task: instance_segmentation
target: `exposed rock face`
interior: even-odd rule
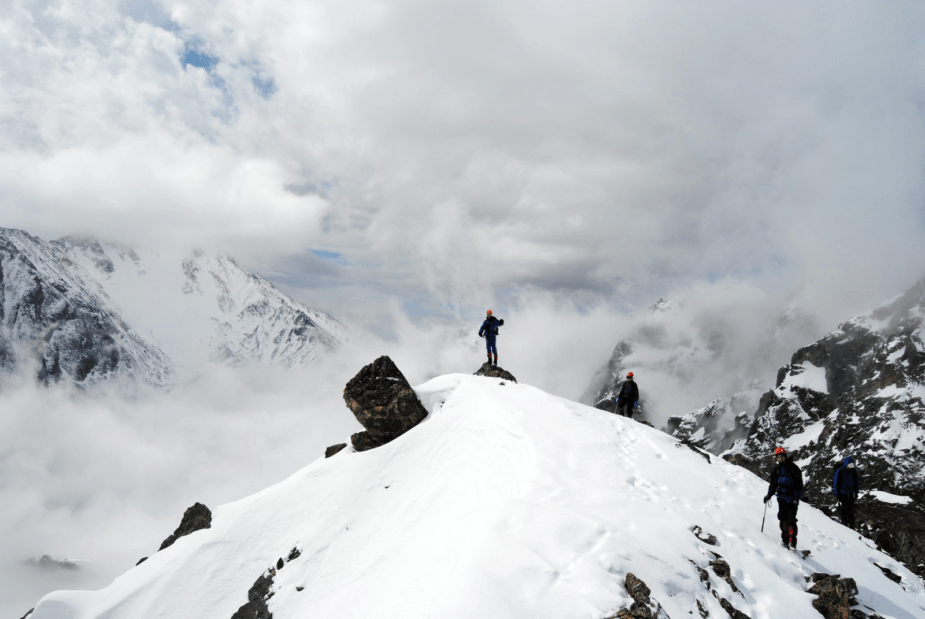
[[[517,382],[516,378],[511,374],[502,368],[497,366],[492,365],[486,362],[473,374],[473,375],[499,378],[513,382]]]
[[[212,513],[205,505],[197,502],[185,511],[180,524],[173,534],[164,540],[160,546],[159,551],[164,549],[170,546],[179,538],[199,530],[211,528]]]
[[[854,596],[858,594],[858,590],[855,581],[850,578],[839,579],[839,575],[832,575],[821,573],[814,573],[811,577],[814,584],[808,592],[818,596],[812,603],[813,607],[826,619],[849,619],[850,607],[856,603]]]
[[[385,444],[411,429],[427,416],[427,412],[408,382],[388,356],[383,356],[361,369],[359,373],[347,383],[344,393],[345,402],[366,431],[355,434],[350,438],[357,451],[364,451]]]

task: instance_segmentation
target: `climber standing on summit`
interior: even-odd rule
[[[497,366],[498,355],[496,345],[496,338],[498,334],[498,328],[504,325],[504,320],[494,317],[491,310],[489,309],[479,331],[479,336],[485,338],[486,342],[488,358],[487,364]],[[491,358],[494,353],[494,359]]]
[[[638,386],[635,382],[633,372],[628,372],[626,378],[616,399],[617,408],[616,409],[617,414],[630,418],[632,418],[633,412],[636,407],[639,396]]]
[[[777,447],[774,452],[777,463],[771,474],[768,492],[763,501],[767,504],[776,493],[778,503],[778,516],[781,532],[782,546],[796,549],[798,528],[797,523],[797,511],[800,500],[804,493],[803,482],[801,469],[796,465],[783,447]]]
[[[833,481],[833,490],[839,502],[840,508],[840,517],[842,524],[852,529],[855,529],[855,520],[854,507],[859,491],[859,483],[858,474],[852,457],[848,456],[844,458],[842,465],[835,470]]]

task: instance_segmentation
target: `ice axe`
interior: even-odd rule
[[[765,522],[766,514],[768,503],[768,501],[764,501],[764,510],[760,532],[763,533],[763,530]]]

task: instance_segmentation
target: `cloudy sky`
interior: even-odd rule
[[[333,313],[370,315],[358,308],[364,300],[400,297],[412,311],[462,313],[536,290],[584,307],[605,302],[626,311],[696,282],[747,281],[769,290],[814,290],[812,301],[862,311],[922,275],[925,88],[925,8],[919,2],[869,3],[606,2],[414,1],[291,2],[128,0],[11,0],[0,7],[0,193],[4,226],[22,228],[47,239],[80,231],[130,243],[195,245],[227,252]]]
[[[47,240],[78,233],[134,245],[227,252],[299,299],[391,342],[413,383],[458,365],[460,328],[475,330],[487,306],[512,319],[504,349],[530,383],[577,398],[636,313],[662,298],[696,298],[701,312],[736,313],[736,331],[749,341],[750,319],[766,322],[791,303],[812,315],[820,335],[899,292],[925,273],[925,5],[920,2],[703,2],[416,0],[5,0],[0,9],[0,226],[20,228]],[[238,455],[254,428],[223,425],[202,389],[183,394],[181,407],[152,399],[150,415],[198,410],[191,432],[228,435],[210,462],[184,478],[179,471],[195,461],[198,445],[172,439],[103,406],[99,422],[124,430],[160,454],[174,448],[175,465],[142,467],[161,502],[134,520],[128,472],[111,479],[110,496],[116,496],[123,540],[145,525],[157,539],[199,489],[214,501],[227,501],[291,470],[297,444],[271,445],[279,456],[252,478]],[[7,497],[24,498],[26,480],[45,490],[34,500],[52,513],[59,504],[82,516],[48,521],[41,531],[79,532],[92,511],[80,511],[87,479],[39,458],[29,470],[4,468]],[[53,419],[29,420],[37,395],[8,395],[8,432],[26,431],[39,444],[59,427]],[[294,422],[311,385],[280,397],[276,411],[282,425]],[[125,447],[96,462],[100,470],[119,468],[133,450]],[[76,460],[98,450],[90,440],[80,450],[56,436],[54,444]],[[239,397],[238,410],[263,409],[263,390]],[[94,419],[95,404],[68,401],[85,419]],[[328,437],[308,433],[312,460]],[[111,515],[88,535],[96,541],[117,518]],[[218,483],[220,469],[249,481]],[[337,438],[352,429],[349,420],[329,430]]]

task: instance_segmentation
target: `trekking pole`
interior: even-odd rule
[[[767,507],[768,503],[766,501],[764,504],[764,512],[762,520],[761,529],[761,533],[763,533],[763,530],[765,522]]]

